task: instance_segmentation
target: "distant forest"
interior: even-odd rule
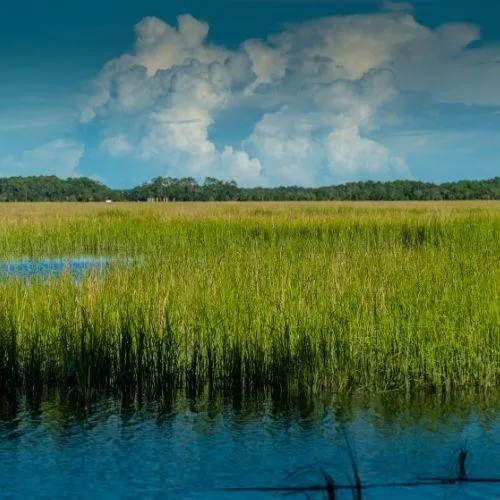
[[[139,186],[125,190],[112,189],[101,183],[85,177],[62,179],[55,176],[34,176],[30,177],[20,177],[0,178],[0,202],[46,201],[149,201],[283,201],[368,200],[500,200],[500,176],[487,180],[466,180],[438,184],[407,180],[380,182],[369,181],[353,182],[338,185],[310,188],[295,186],[265,188],[261,187],[246,188],[240,187],[233,181],[227,182],[209,177],[201,184],[191,177],[183,178],[157,177]]]

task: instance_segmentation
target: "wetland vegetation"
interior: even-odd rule
[[[4,263],[16,258],[37,260],[81,256],[114,258],[102,274],[90,269],[83,279],[73,280],[70,271],[54,276],[33,276],[29,281],[5,273],[0,279],[0,391],[60,389],[90,398],[100,392],[128,391],[160,395],[175,389],[250,394],[260,390],[315,396],[326,390],[344,393],[356,389],[373,391],[426,389],[446,393],[462,387],[484,390],[497,387],[500,380],[500,204],[496,202],[421,203],[257,203],[129,204],[6,204],[0,206],[0,257]]]

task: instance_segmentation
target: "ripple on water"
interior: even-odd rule
[[[177,402],[165,415],[159,405],[124,407],[117,401],[111,399],[94,406],[87,417],[75,417],[58,401],[42,403],[41,412],[34,415],[20,402],[18,413],[0,421],[0,498],[66,497],[77,498],[202,498],[210,500],[224,498],[279,498],[281,494],[241,492],[221,493],[220,488],[235,488],[324,484],[323,470],[341,485],[352,481],[352,466],[347,452],[344,429],[354,450],[362,482],[368,484],[417,480],[421,476],[454,476],[456,472],[456,452],[465,445],[471,453],[467,471],[471,477],[500,476],[500,421],[498,410],[483,415],[473,404],[468,411],[450,406],[447,413],[429,408],[425,415],[414,419],[375,417],[373,409],[339,413],[330,407],[320,407],[307,415],[282,408],[276,411],[268,405],[237,411],[229,404],[214,412],[204,407],[194,408]],[[464,484],[451,486],[428,486],[416,488],[381,488],[364,491],[363,499],[430,498],[499,498],[500,485]],[[350,491],[343,491],[337,498],[352,498]],[[305,498],[303,493],[293,498]]]

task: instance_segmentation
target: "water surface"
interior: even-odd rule
[[[75,278],[79,278],[91,271],[101,274],[108,266],[114,263],[130,264],[132,260],[101,256],[81,256],[77,257],[67,257],[32,259],[12,259],[8,261],[0,262],[0,276],[9,277],[18,277],[22,279],[28,279],[36,277],[46,279],[52,276],[58,276],[64,273],[68,273]]]
[[[4,404],[0,419],[0,498],[76,498],[80,499],[159,498],[215,499],[244,498],[280,498],[281,493],[240,491],[220,491],[226,488],[242,488],[323,484],[323,469],[338,483],[347,484],[353,479],[346,438],[353,450],[363,484],[374,484],[413,481],[423,476],[455,477],[458,451],[465,446],[468,450],[467,473],[470,477],[500,477],[500,416],[498,400],[417,401],[410,404],[379,399],[365,403],[355,401],[340,405],[333,400],[276,402],[264,397],[250,401],[210,399],[195,401],[180,397],[165,404],[152,403],[143,405],[111,399],[99,402],[86,414],[76,413],[56,397],[34,405],[22,399],[12,406]],[[364,490],[363,499],[437,498],[500,498],[500,484],[464,484],[448,486],[428,486],[416,488],[389,487]],[[352,498],[351,492],[338,493],[338,498]],[[307,498],[302,492],[292,498]],[[309,498],[322,498],[322,494],[318,493]]]

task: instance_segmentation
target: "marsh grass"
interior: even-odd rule
[[[284,394],[290,391],[312,394],[328,389],[347,391],[355,387],[375,390],[426,388],[448,391],[460,387],[494,388],[500,380],[500,204],[447,203],[367,204],[175,204],[116,204],[109,209],[101,204],[4,205],[0,207],[0,258],[89,255],[135,258],[140,264],[111,264],[103,277],[92,272],[77,282],[67,274],[50,280],[5,278],[0,281],[0,387],[61,387],[90,399],[96,391],[115,390],[160,393],[182,386],[194,394],[202,390],[250,393],[265,388]]]

